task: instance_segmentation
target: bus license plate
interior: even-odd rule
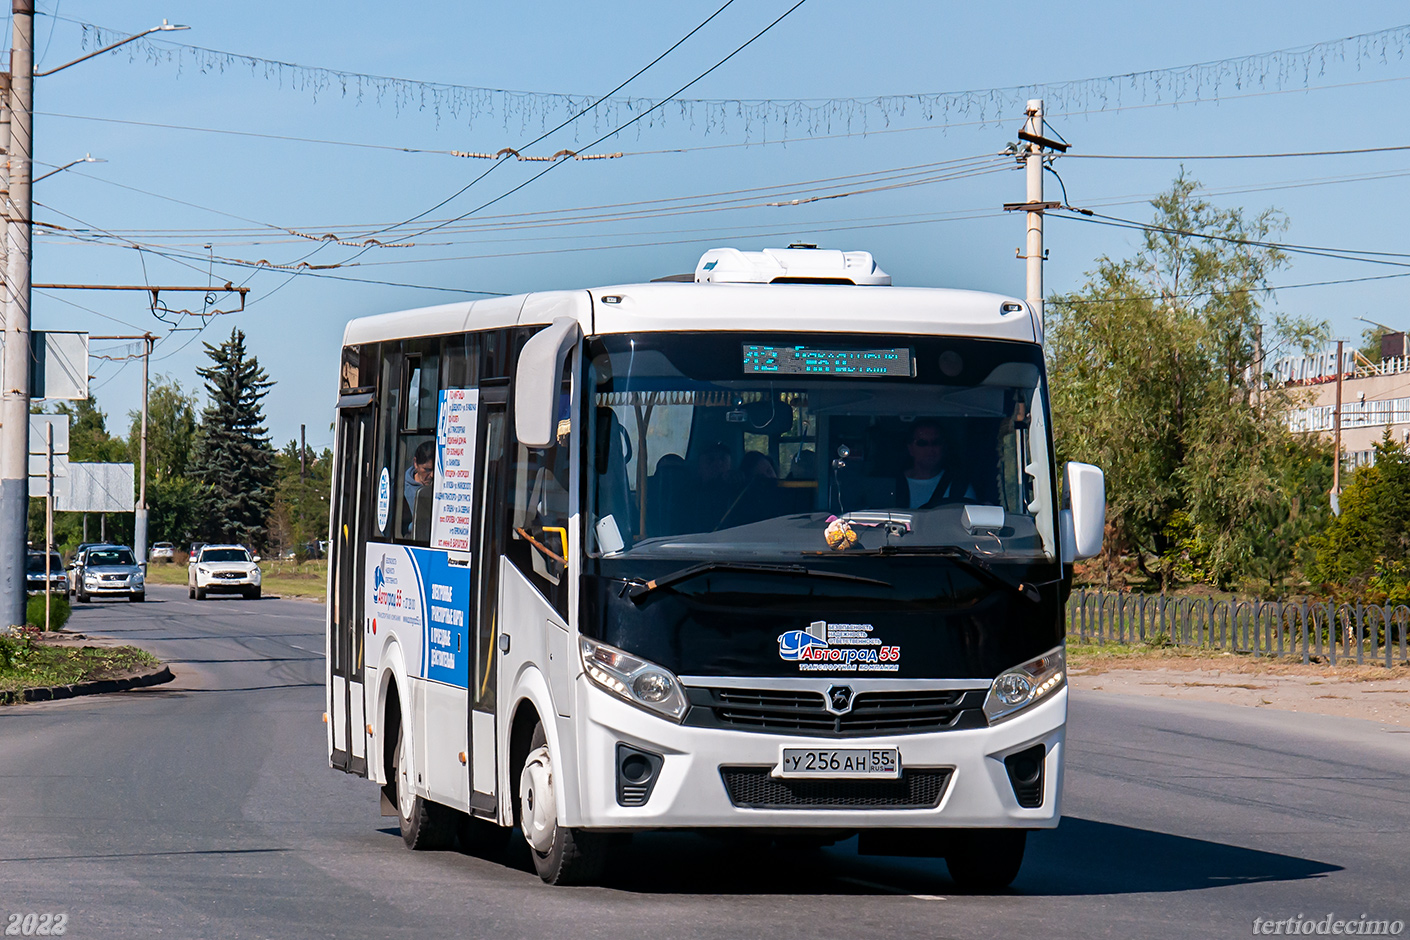
[[[900,775],[899,752],[897,748],[854,748],[830,749],[782,747],[780,762],[773,775],[784,778],[864,778],[897,779]]]

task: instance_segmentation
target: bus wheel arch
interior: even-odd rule
[[[554,779],[557,772],[545,727],[533,702],[524,699],[516,709],[511,729],[510,752],[510,780],[515,825],[525,840],[535,869],[544,882],[555,885],[590,884],[598,881],[605,867],[611,846],[610,836],[565,826],[557,822],[558,793]],[[545,825],[545,806],[553,817],[551,828]]]

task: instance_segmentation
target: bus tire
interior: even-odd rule
[[[600,877],[606,864],[609,844],[605,835],[558,825],[553,763],[543,727],[540,722],[535,728],[520,771],[516,811],[521,832],[528,844],[535,869],[544,882],[555,885],[579,885],[595,883]]]
[[[1018,874],[1023,859],[1027,832],[1021,829],[975,829],[957,831],[952,834],[945,856],[947,867],[952,878],[961,889],[975,893],[994,893],[1008,888]]]
[[[396,798],[393,802],[397,809],[402,837],[408,847],[415,850],[439,849],[449,847],[454,837],[454,811],[412,793],[410,786],[410,765],[407,759],[403,730],[399,723],[394,755]]]

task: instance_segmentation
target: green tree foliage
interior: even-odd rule
[[[1134,256],[1120,261],[1103,256],[1081,290],[1052,299],[1048,349],[1059,456],[1098,464],[1106,470],[1113,553],[1128,553],[1139,568],[1163,588],[1179,574],[1227,585],[1247,577],[1279,579],[1288,573],[1295,548],[1283,553],[1274,568],[1258,554],[1268,519],[1288,519],[1293,505],[1310,506],[1309,493],[1286,488],[1307,476],[1321,451],[1293,438],[1283,421],[1288,401],[1263,386],[1259,353],[1264,330],[1259,299],[1268,293],[1267,276],[1284,262],[1279,250],[1260,245],[1287,225],[1282,215],[1270,209],[1250,218],[1238,209],[1221,209],[1198,197],[1198,184],[1181,173],[1168,192],[1154,200],[1154,219]],[[1302,323],[1275,321],[1269,342],[1307,341],[1318,329]],[[1280,535],[1296,544],[1294,530]],[[1218,237],[1190,237],[1192,231]]]
[[[270,533],[272,541],[285,548],[295,550],[301,558],[309,553],[308,544],[327,539],[332,467],[332,452],[327,449],[318,455],[310,448],[304,451],[304,477],[300,479],[300,457],[298,443],[291,440],[276,457],[278,472],[278,490],[270,520]]]
[[[182,476],[186,473],[198,425],[196,414],[198,403],[195,394],[185,391],[175,379],[158,375],[148,391],[148,407],[147,459],[149,479],[163,479]],[[141,411],[130,411],[129,449],[134,454],[139,453],[141,437]]]
[[[205,520],[209,517],[210,488],[186,475],[198,428],[196,415],[198,402],[195,394],[187,391],[172,377],[158,375],[148,392],[147,472],[148,476],[147,503],[149,512],[148,527],[150,541],[171,541],[181,546],[201,537]],[[130,411],[129,446],[133,453],[139,453],[141,436],[141,411]]]
[[[247,353],[243,331],[234,328],[229,339],[219,345],[203,344],[212,364],[197,371],[204,380],[209,403],[203,413],[189,470],[190,476],[210,488],[209,513],[205,523],[205,534],[212,540],[240,542],[254,546],[264,545],[267,533],[266,525],[275,496],[276,472],[273,450],[268,439],[261,403],[273,384],[255,358]]]
[[[1410,603],[1410,484],[1410,452],[1387,436],[1375,449],[1375,464],[1356,469],[1340,496],[1341,513],[1308,542],[1315,555],[1308,571],[1311,580],[1333,594],[1349,593],[1375,602],[1387,598],[1397,603]]]

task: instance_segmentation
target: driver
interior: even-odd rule
[[[913,509],[930,508],[948,500],[973,499],[975,494],[972,486],[966,484],[945,467],[945,449],[938,421],[922,418],[913,422],[907,447],[911,466],[897,479],[895,491],[897,502]]]

